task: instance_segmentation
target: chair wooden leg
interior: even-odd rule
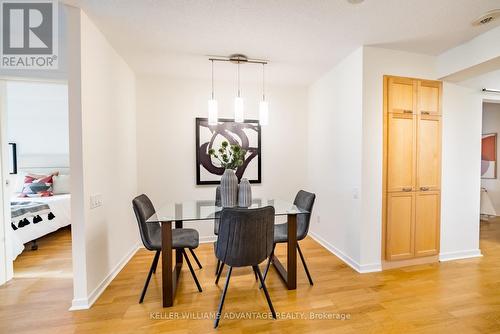
[[[224,267],[224,263],[222,261],[221,264],[219,268],[219,271],[218,271],[216,279],[215,284],[219,284],[218,283],[219,280]]]
[[[259,278],[268,303],[270,309],[274,319],[276,319],[276,313],[275,311],[271,300],[263,278],[259,268],[258,266],[255,266],[253,267],[257,274]]]
[[[190,261],[187,255],[187,254],[183,248],[182,250],[182,254],[183,254],[190,271],[193,278],[196,284],[199,291],[200,292],[202,292],[202,289],[197,278]]]
[[[161,252],[162,251],[156,251],[156,253],[158,256],[155,255],[153,273],[154,275],[156,272],[157,267],[159,260],[159,256]]]
[[[310,285],[313,285],[313,281],[309,272],[308,268],[306,264],[305,259],[300,248],[299,244],[297,242],[297,248],[302,262],[307,276],[309,281]]]
[[[220,260],[217,260],[216,270],[215,271],[215,275],[217,275],[219,271],[219,269],[221,262]]]
[[[140,298],[139,303],[143,303],[144,298],[148,287],[151,276],[154,270],[155,265],[158,261],[159,255],[160,257],[160,253],[158,250],[155,255],[151,266],[149,272]]]
[[[191,254],[196,262],[200,270],[201,269],[203,268],[194,251],[192,250],[194,249],[189,248],[189,250]]]
[[[229,267],[228,273],[227,275],[226,282],[221,298],[216,317],[214,324],[214,328],[217,328],[219,323],[220,318],[224,302],[228,288],[231,274],[232,272],[232,267]]]

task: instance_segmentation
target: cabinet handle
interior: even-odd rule
[[[412,188],[410,187],[404,187],[403,186],[402,191],[407,192],[413,191],[412,190]]]
[[[430,112],[428,111],[421,111],[421,114],[424,115],[430,115]]]
[[[407,114],[411,114],[414,112],[411,110],[403,110],[403,113]]]
[[[428,191],[429,189],[429,187],[420,187],[420,190],[423,191]]]

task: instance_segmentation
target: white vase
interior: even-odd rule
[[[238,179],[233,169],[226,169],[223,174],[221,178],[220,190],[221,192],[221,201],[222,207],[233,207],[237,205],[238,191]]]
[[[252,202],[252,199],[251,186],[247,178],[242,178],[240,182],[238,196],[238,206],[247,208],[251,206]]]

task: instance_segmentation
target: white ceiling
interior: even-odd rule
[[[267,69],[268,81],[295,84],[308,84],[362,44],[435,55],[464,42],[498,25],[500,20],[483,27],[472,27],[470,22],[490,9],[500,8],[500,0],[366,0],[361,4],[353,5],[344,0],[119,0],[64,0],[69,4],[81,7],[97,25],[116,49],[137,73],[164,74],[173,76],[210,77],[210,65],[205,55],[228,55],[234,53],[242,53],[252,58],[270,59]],[[235,66],[228,64],[217,64],[215,76],[234,77]],[[242,69],[242,79],[257,80],[256,65],[244,65]]]

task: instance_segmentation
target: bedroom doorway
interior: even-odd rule
[[[481,188],[480,223],[480,239],[482,244],[488,244],[487,249],[498,249],[500,244],[500,178],[498,166],[498,159],[500,155],[500,151],[498,137],[500,134],[500,99],[491,99],[483,100],[482,130],[481,153]]]
[[[70,191],[68,103],[68,90],[66,82],[58,81],[21,80],[0,80],[2,103],[2,162],[4,222],[6,267],[12,271],[6,276],[21,279],[69,278],[72,285],[72,263]]]

